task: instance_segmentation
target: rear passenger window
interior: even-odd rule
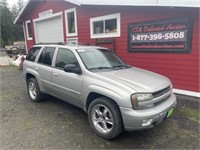
[[[78,65],[78,62],[74,54],[70,50],[62,48],[61,47],[58,51],[56,62],[56,67],[59,68],[63,69],[66,64],[71,64]]]
[[[51,67],[53,57],[55,50],[55,48],[53,47],[48,47],[44,48],[44,49],[40,55],[38,62],[39,63],[45,64],[46,65],[50,65]]]
[[[32,47],[30,50],[30,51],[26,57],[26,60],[34,62],[37,55],[41,48],[42,47]]]

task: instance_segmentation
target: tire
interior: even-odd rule
[[[112,139],[122,133],[123,129],[123,124],[121,114],[118,106],[113,102],[110,99],[102,97],[103,98],[98,98],[93,101],[90,105],[88,111],[88,119],[91,127],[94,132],[99,136],[105,139]]]
[[[44,96],[40,91],[36,78],[30,78],[27,83],[27,89],[29,97],[31,100],[31,101],[36,102],[38,102],[43,101],[44,97]]]

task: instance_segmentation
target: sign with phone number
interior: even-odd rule
[[[186,18],[176,18],[164,20],[148,21],[149,22],[133,23],[129,24],[128,31],[129,37],[128,46],[129,52],[189,52],[191,47],[193,19],[188,17]]]

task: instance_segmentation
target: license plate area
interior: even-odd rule
[[[168,118],[173,114],[174,108],[171,108],[167,113],[167,118]]]

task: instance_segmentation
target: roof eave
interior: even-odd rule
[[[24,7],[22,9],[19,14],[16,18],[14,22],[14,24],[20,23],[19,20],[20,22],[20,18],[23,13],[30,2],[32,0],[28,0]]]
[[[69,2],[76,5],[81,6],[82,4],[82,3],[76,0],[66,0],[64,1]]]
[[[163,1],[159,0],[141,0],[133,2],[135,3],[126,2],[128,1],[123,1],[123,3],[110,3],[110,1],[102,2],[102,0],[91,1],[73,0],[65,0],[63,1],[69,2],[76,5],[80,6],[85,5],[96,5],[119,6],[153,6],[170,7],[193,7],[200,8],[200,0],[194,0],[189,2],[188,0],[184,0],[184,2],[181,0],[177,0],[175,3],[174,0]],[[27,2],[16,18],[14,22],[14,24],[21,23],[22,19],[22,15],[27,7],[30,3],[31,1],[34,2],[33,0],[28,0]]]
[[[200,0],[175,0],[177,1],[171,0],[133,0],[135,1],[129,0],[123,0],[125,1],[119,0],[115,0],[115,3],[111,2],[113,1],[103,0],[83,0],[64,0],[66,1],[80,6],[83,5],[99,5],[116,6],[155,6],[172,7],[195,7],[200,8]]]

